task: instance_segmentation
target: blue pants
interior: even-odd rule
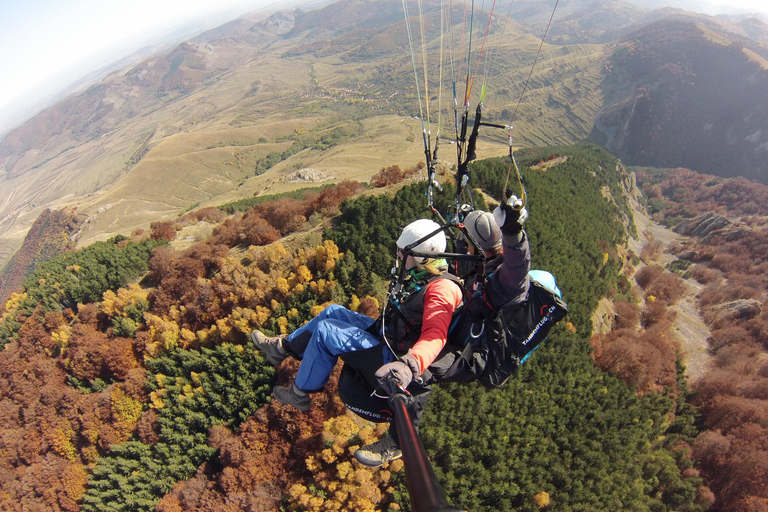
[[[292,333],[288,338],[286,345],[288,351],[302,359],[295,381],[296,386],[301,390],[314,391],[322,389],[327,382],[333,369],[341,355],[374,347],[381,344],[378,338],[366,331],[375,321],[369,317],[337,305],[331,305],[306,324]],[[387,363],[394,358],[383,345],[385,352],[384,359]]]

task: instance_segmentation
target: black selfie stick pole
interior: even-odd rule
[[[395,421],[406,472],[406,482],[413,512],[464,512],[461,510],[450,506],[447,501],[411,419],[407,405],[414,399],[397,385],[392,385],[389,399],[389,403],[394,412]]]

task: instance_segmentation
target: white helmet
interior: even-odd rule
[[[411,244],[440,229],[440,225],[429,219],[420,219],[411,223],[404,228],[396,243],[398,248],[402,249]],[[444,231],[440,231],[429,238],[411,249],[415,252],[430,253],[441,253],[445,251],[447,243]]]

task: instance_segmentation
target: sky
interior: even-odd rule
[[[51,93],[53,82],[73,81],[84,75],[130,54],[154,40],[159,35],[192,20],[207,17],[217,21],[211,28],[247,12],[284,3],[276,0],[0,0],[0,132],[17,110],[21,109],[42,95]]]
[[[41,100],[52,95],[57,87],[67,85],[90,72],[114,62],[146,45],[159,35],[188,21],[206,16],[217,25],[244,13],[270,6],[284,6],[290,2],[274,0],[0,0],[0,138],[14,124],[18,124],[31,114],[30,109]],[[768,3],[764,0],[729,0],[727,5],[732,8],[736,7],[768,13]],[[717,5],[720,0],[698,0],[697,5]],[[723,9],[707,10],[701,10],[711,14]],[[291,1],[291,6],[303,2]]]

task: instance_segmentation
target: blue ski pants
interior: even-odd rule
[[[375,322],[370,317],[357,313],[338,305],[330,305],[309,322],[292,333],[287,339],[286,350],[302,359],[295,381],[297,387],[305,391],[316,391],[322,389],[329,379],[330,375],[340,356],[353,352],[363,350],[382,345],[384,361],[388,362],[395,359],[377,337],[366,331]]]

